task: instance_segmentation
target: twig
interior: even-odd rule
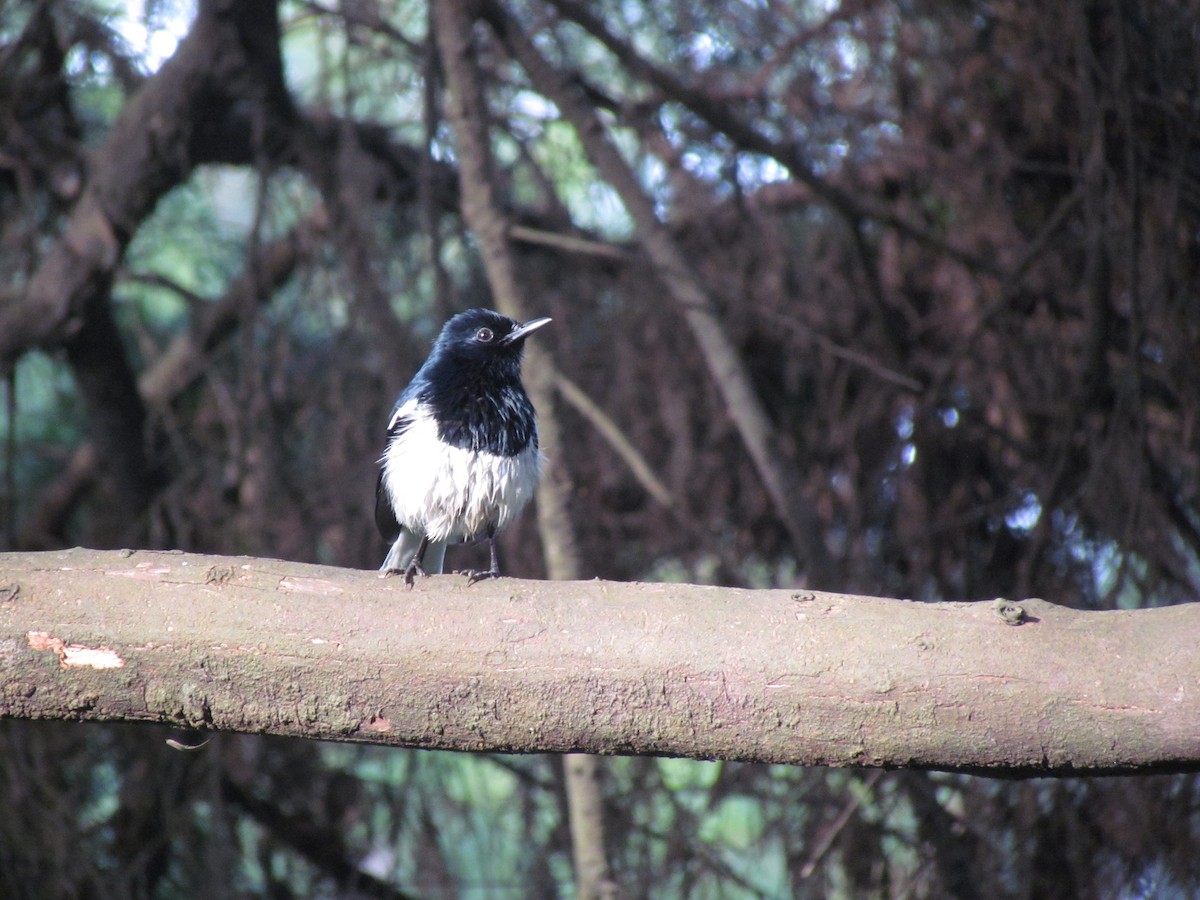
[[[801,869],[799,877],[803,880],[812,876],[824,855],[828,852],[836,838],[847,824],[850,818],[862,803],[863,795],[871,791],[884,773],[884,769],[876,769],[869,774],[862,784],[862,789],[858,794],[853,794],[839,814],[820,836]]]
[[[675,507],[675,500],[668,488],[654,473],[642,455],[625,436],[617,425],[583,390],[560,371],[556,371],[554,383],[559,395],[587,420],[621,458],[641,485],[661,505],[668,508]]]
[[[773,320],[813,342],[830,354],[867,370],[879,378],[918,393],[922,391],[924,387],[921,382],[885,366],[863,353],[844,347],[802,323],[778,314],[767,313]]]
[[[508,234],[511,239],[525,243],[549,246],[569,252],[596,256],[623,261],[631,261],[637,258],[634,253],[611,244],[587,238],[547,231],[526,226],[513,224],[509,227]]]

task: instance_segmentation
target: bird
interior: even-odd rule
[[[521,364],[526,338],[553,320],[545,316],[521,323],[490,309],[474,308],[456,314],[445,323],[429,355],[393,406],[377,479],[375,515],[377,527],[390,546],[380,570],[386,575],[403,574],[410,589],[416,576],[442,572],[447,544],[487,539],[490,551],[490,569],[465,571],[470,583],[500,576],[495,534],[516,517],[534,495],[544,462],[539,448],[535,410],[521,382]]]

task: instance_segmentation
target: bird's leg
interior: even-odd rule
[[[414,576],[420,574],[423,578],[428,576],[422,565],[424,556],[430,542],[428,534],[422,536],[417,548],[410,562],[404,571],[405,579],[405,584],[411,589],[414,583]]]
[[[468,576],[468,583],[472,584],[487,579],[500,577],[498,554],[495,539],[495,528],[489,528],[487,534],[490,551],[490,570],[469,570],[462,573]]]

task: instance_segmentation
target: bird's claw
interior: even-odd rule
[[[500,577],[500,572],[496,569],[490,569],[488,570],[461,570],[456,573],[467,576],[469,586],[481,581]]]
[[[407,584],[409,590],[412,590],[415,577],[419,575],[424,579],[431,575],[417,563],[409,563],[407,568],[404,572],[404,584]]]
[[[418,564],[414,562],[409,564],[405,569],[396,568],[389,568],[383,571],[385,576],[394,576],[403,574],[405,585],[410,589],[414,586],[415,576],[419,575],[423,577],[427,577],[427,572]]]

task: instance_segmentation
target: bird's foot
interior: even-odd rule
[[[493,568],[486,570],[461,570],[455,573],[467,576],[469,585],[485,580],[499,578],[501,574],[497,568]]]
[[[422,566],[414,562],[409,564],[406,568],[388,568],[383,570],[384,577],[390,577],[400,575],[404,575],[404,580],[407,587],[411,589],[414,585],[416,574],[426,578],[428,574]]]
[[[414,560],[404,571],[405,577],[405,584],[410,589],[414,586],[415,575],[419,575],[423,577],[428,577],[428,574],[420,564]]]

